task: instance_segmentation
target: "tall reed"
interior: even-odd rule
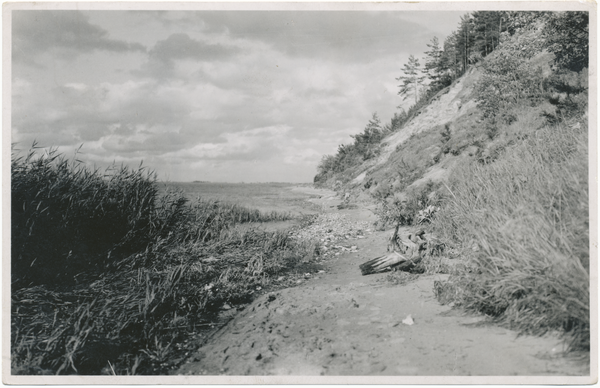
[[[74,159],[68,160],[52,149],[43,153],[37,152],[35,147],[24,157],[14,155],[11,165],[11,247],[12,279],[14,285],[32,285],[66,281],[79,273],[102,269],[116,253],[128,253],[144,247],[149,241],[148,235],[157,192],[154,183],[154,175],[141,167],[135,171],[123,166],[114,166],[103,172],[90,170]]]
[[[35,148],[22,158],[14,151],[11,166],[12,289],[11,296],[11,361],[13,374],[146,374],[165,373],[180,362],[188,339],[201,323],[208,321],[224,303],[237,304],[250,302],[257,291],[269,285],[272,277],[291,270],[302,260],[316,254],[314,245],[294,241],[284,231],[268,232],[252,229],[237,230],[231,226],[241,222],[265,222],[290,218],[290,214],[264,213],[232,204],[201,200],[191,203],[179,192],[158,195],[155,175],[141,167],[136,170],[114,166],[103,172],[90,170],[75,159],[67,160],[54,150],[43,152]]]

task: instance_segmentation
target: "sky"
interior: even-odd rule
[[[336,153],[339,144],[352,142],[350,135],[362,132],[375,111],[383,123],[388,123],[400,104],[407,104],[397,93],[401,68],[411,54],[421,58],[434,35],[442,42],[457,26],[463,12],[404,11],[83,11],[14,10],[12,14],[11,135],[17,149],[27,150],[35,140],[41,147],[56,147],[69,158],[81,146],[77,157],[88,165],[103,168],[114,162],[137,167],[140,163],[155,171],[161,181],[270,182],[312,182],[323,155]]]

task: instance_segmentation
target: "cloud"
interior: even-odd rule
[[[176,59],[193,59],[210,61],[213,60],[222,60],[228,58],[237,50],[219,45],[199,41],[190,38],[188,34],[183,33],[171,34],[166,40],[159,41],[149,53],[151,58],[155,58],[164,62],[170,61]]]
[[[286,144],[286,138],[292,128],[288,126],[271,126],[273,127],[255,128],[235,133],[224,133],[220,136],[225,140],[218,143],[212,143],[202,142],[188,149],[182,151],[163,155],[168,159],[173,160],[188,160],[196,163],[207,160],[234,161],[250,161],[269,160],[282,152],[284,144]]]
[[[30,142],[41,134],[50,134],[56,137],[56,142],[44,145],[69,145],[94,141],[110,136],[121,139],[118,146],[107,147],[110,152],[134,153],[141,150],[139,143],[148,147],[148,152],[154,152],[163,147],[166,151],[175,144],[181,147],[186,141],[177,139],[176,133],[192,112],[184,95],[171,87],[143,81],[128,81],[124,83],[102,83],[98,85],[89,85],[81,83],[70,83],[47,89],[38,89],[30,83],[17,77],[13,85],[13,101],[18,102],[12,110],[13,131],[21,135],[20,141]],[[133,136],[145,133],[144,138],[135,138],[125,141],[125,137]],[[165,132],[171,135],[164,136]]]
[[[23,55],[14,62],[12,84],[12,140],[29,145],[35,138],[44,146],[59,146],[61,150],[71,150],[83,143],[83,160],[101,165],[115,161],[137,166],[141,160],[159,173],[159,177],[180,180],[308,181],[312,179],[322,155],[334,152],[339,144],[351,142],[350,135],[361,131],[376,110],[384,123],[390,118],[399,102],[396,78],[410,51],[418,46],[422,52],[432,35],[430,29],[417,27],[393,13],[263,12],[130,13],[122,12],[46,12],[28,11],[14,20],[15,46]],[[43,63],[45,67],[24,66],[25,57]],[[143,42],[149,50],[143,50],[128,41]],[[71,57],[67,67],[63,61],[65,52]]]
[[[60,50],[62,58],[70,59],[82,53],[87,53],[99,50],[115,52],[145,52],[146,48],[138,43],[130,43],[122,40],[110,39],[107,31],[98,26],[90,24],[87,17],[79,11],[17,10],[12,12],[12,55],[13,61],[25,63],[36,66],[42,66],[35,58],[48,51],[56,49]]]
[[[338,62],[368,62],[380,57],[393,56],[400,52],[414,52],[421,51],[433,36],[433,31],[425,24],[421,24],[407,20],[405,12],[365,12],[345,11],[325,12],[303,11],[278,11],[260,12],[256,11],[226,12],[213,11],[202,13],[203,21],[210,27],[209,31],[218,34],[226,33],[235,38],[263,41],[278,50],[295,57],[309,57]],[[400,19],[401,14],[405,19]]]
[[[177,62],[187,61],[191,61],[194,65],[199,62],[208,62],[221,61],[232,58],[235,54],[239,52],[239,48],[227,45],[208,43],[204,41],[193,39],[186,33],[176,33],[170,35],[167,39],[158,41],[155,45],[149,52],[148,62],[145,66],[145,71],[133,73],[143,75],[148,74],[166,78],[172,77]]]

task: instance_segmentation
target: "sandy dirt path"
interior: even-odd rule
[[[361,276],[358,264],[385,253],[387,232],[374,232],[362,238],[347,242],[358,247],[357,252],[345,252],[324,261],[326,271],[298,286],[263,295],[237,314],[230,322],[211,336],[196,354],[192,355],[176,374],[190,375],[233,375],[396,376],[589,376],[589,363],[564,356],[564,346],[556,337],[548,336],[543,338],[524,336],[518,337],[515,332],[487,322],[483,316],[471,315],[439,304],[433,294],[434,281],[443,280],[445,275],[422,276],[403,285],[396,285],[386,280],[387,274]],[[349,220],[374,221],[375,217],[368,209],[341,210]],[[338,200],[326,193],[317,201],[326,211],[337,212]]]

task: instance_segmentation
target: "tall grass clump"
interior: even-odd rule
[[[52,149],[44,153],[36,152],[35,146],[26,156],[20,157],[14,154],[11,162],[11,257],[12,281],[14,286],[33,285],[70,281],[79,273],[103,269],[117,254],[126,254],[145,247],[149,242],[152,229],[158,227],[154,211],[157,190],[154,184],[154,175],[143,168],[132,170],[126,167],[111,167],[104,172],[92,171],[74,159],[70,161]]]
[[[453,300],[466,308],[486,313],[525,333],[540,334],[555,330],[565,334],[571,349],[589,349],[590,335],[588,177],[587,120],[582,119],[578,124],[573,120],[538,130],[525,141],[508,149],[503,157],[492,163],[484,165],[475,163],[458,168],[452,175],[447,200],[433,224],[434,232],[452,244],[468,261],[469,270],[450,278],[449,282],[437,288],[438,297],[444,301]]]
[[[133,170],[123,167],[113,167],[103,172],[92,171],[76,160],[67,160],[54,150],[42,152],[34,148],[25,157],[13,152],[12,162],[11,231],[11,365],[13,374],[150,374],[165,373],[177,367],[194,345],[189,339],[203,326],[214,321],[222,305],[238,306],[251,301],[258,291],[272,286],[272,279],[319,255],[313,243],[293,240],[286,231],[269,232],[248,228],[241,230],[231,227],[240,222],[264,222],[289,218],[288,214],[264,213],[234,205],[202,200],[191,203],[180,193],[170,192],[159,196],[154,174],[143,169]]]

